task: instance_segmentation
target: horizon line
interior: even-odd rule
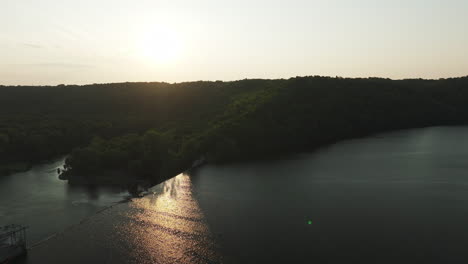
[[[212,83],[221,82],[226,83],[242,81],[251,80],[262,80],[266,81],[283,80],[288,80],[302,78],[318,78],[341,79],[361,80],[364,79],[375,79],[393,81],[405,81],[412,80],[431,81],[435,81],[457,79],[461,79],[468,78],[468,75],[459,76],[455,77],[427,78],[416,77],[408,78],[394,78],[373,76],[365,77],[347,77],[336,75],[337,76],[317,75],[307,75],[301,76],[297,75],[299,76],[284,78],[249,78],[229,80],[222,80],[218,79],[214,80],[196,80],[175,82],[161,81],[132,81],[110,82],[95,83],[79,84],[63,84],[65,83],[55,85],[51,84],[24,84],[10,85],[0,84],[0,87],[52,87],[75,86],[86,86],[99,85],[122,84],[134,84],[143,83],[148,84],[152,83],[167,84],[171,85],[176,84],[196,83],[203,82]]]

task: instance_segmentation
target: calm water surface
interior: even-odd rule
[[[29,246],[39,242],[72,225],[77,224],[84,219],[94,214],[98,211],[119,201],[129,196],[127,192],[121,188],[94,188],[72,187],[68,185],[66,181],[62,181],[58,179],[57,168],[62,167],[64,162],[64,157],[53,162],[47,164],[36,166],[32,169],[26,172],[0,177],[0,226],[11,224],[20,224],[28,226],[28,242]]]
[[[462,127],[445,128],[434,127],[392,133],[338,143],[311,154],[298,155],[277,161],[218,166],[208,165],[187,174],[182,174],[152,189],[152,194],[105,210],[31,250],[26,261],[30,263],[269,263],[468,263],[468,128]],[[62,213],[57,207],[55,213],[49,213],[48,217],[51,222]],[[3,203],[3,210],[22,210]],[[61,204],[69,201],[67,194],[59,197]],[[21,190],[28,187],[30,183],[23,183]]]

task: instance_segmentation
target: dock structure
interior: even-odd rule
[[[9,225],[0,227],[0,263],[6,263],[11,260],[17,257],[26,253],[26,231],[27,227],[19,225]]]

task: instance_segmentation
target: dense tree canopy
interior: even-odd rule
[[[468,96],[468,78],[433,80],[394,80],[374,78],[356,79],[319,77],[299,77],[286,80],[246,80],[231,82],[198,82],[174,84],[158,83],[129,83],[77,86],[37,87],[0,87],[0,159],[5,172],[11,164],[25,163],[29,164],[72,152],[66,162],[67,172],[64,177],[70,179],[79,175],[92,178],[112,172],[122,172],[135,178],[144,178],[159,181],[191,166],[192,162],[202,157],[212,162],[265,158],[297,151],[306,151],[337,140],[389,130],[424,126],[464,124],[468,123],[468,105],[464,103]]]

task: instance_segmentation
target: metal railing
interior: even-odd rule
[[[9,225],[1,227],[0,228],[0,248],[3,247],[18,246],[26,248],[26,231],[27,227],[19,225],[16,225],[12,224],[14,225]]]

